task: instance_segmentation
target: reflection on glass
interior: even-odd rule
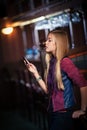
[[[51,29],[58,27],[68,26],[70,19],[70,13],[69,12],[65,13],[67,12],[63,12],[62,14],[56,15],[49,18],[47,18],[44,20],[37,22],[36,25],[35,29],[38,30],[45,29],[49,29],[53,28]],[[80,22],[81,21],[80,14],[79,12],[75,11],[74,11],[71,13],[72,19],[71,18],[72,22]]]

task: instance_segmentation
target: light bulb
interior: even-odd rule
[[[13,31],[13,27],[5,27],[7,28],[2,28],[1,32],[4,34],[8,35],[12,33]]]

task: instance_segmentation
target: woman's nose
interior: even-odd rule
[[[46,42],[42,42],[44,43],[40,44],[40,47],[43,48],[46,46]]]
[[[46,42],[43,42],[43,46],[45,47],[46,46]]]
[[[49,42],[45,41],[45,45]]]

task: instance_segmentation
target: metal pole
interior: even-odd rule
[[[69,26],[71,38],[72,49],[75,48],[74,37],[73,32],[72,19],[71,12],[69,16],[70,16]]]
[[[83,12],[82,14],[82,16],[83,20],[82,18],[83,22],[84,32],[85,38],[85,42],[87,45],[87,27],[85,17]]]
[[[26,52],[27,46],[27,42],[26,33],[23,26],[21,27],[20,27],[22,31],[22,35],[24,47],[24,52]]]

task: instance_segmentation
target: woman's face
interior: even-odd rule
[[[55,55],[56,48],[56,44],[54,40],[54,35],[50,33],[47,38],[47,41],[45,43],[45,51],[49,53],[53,53],[51,54]]]

